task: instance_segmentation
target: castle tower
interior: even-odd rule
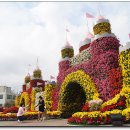
[[[65,46],[62,47],[61,54],[62,58],[70,58],[74,56],[74,49],[73,48],[67,40]]]
[[[33,79],[42,79],[42,73],[38,66],[37,66],[35,70],[33,72]]]
[[[68,41],[66,41],[66,44],[62,47],[61,52],[61,56],[62,58],[60,62],[59,63],[59,73],[57,79],[57,83],[58,85],[58,81],[62,81],[59,79],[65,76],[60,76],[65,74],[63,73],[68,69],[70,68],[70,57],[71,59],[74,55],[74,51],[73,46],[72,47]]]
[[[96,23],[93,28],[94,34],[95,36],[93,41],[90,46],[91,50],[92,57],[96,62],[95,66],[96,68],[96,75],[94,78],[94,80],[98,88],[99,94],[100,92],[100,97],[105,101],[106,101],[113,98],[120,90],[122,85],[121,84],[121,75],[119,67],[118,58],[119,60],[119,45],[120,47],[119,41],[116,37],[111,31],[111,25],[108,19],[106,19],[103,17],[98,17],[98,19],[96,22]],[[113,76],[110,75],[113,73]],[[113,83],[117,82],[116,83],[116,84]]]
[[[25,82],[24,80],[25,84],[30,82],[31,78],[30,74],[28,73],[26,77],[25,78]]]

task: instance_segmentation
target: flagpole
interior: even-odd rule
[[[88,21],[88,17],[87,19],[87,29],[89,33],[89,31]]]
[[[66,32],[66,43],[67,41],[67,30]]]

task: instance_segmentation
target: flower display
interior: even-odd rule
[[[10,121],[13,120],[17,120],[17,114],[15,113],[0,113],[0,121],[6,120]],[[38,113],[39,112],[33,111],[35,112],[29,111],[27,111],[27,113],[26,111],[24,115],[25,119],[29,120],[33,119],[37,119]]]
[[[89,110],[91,111],[95,111],[99,110],[103,101],[100,99],[98,100],[92,100],[88,102],[89,106]]]
[[[17,113],[18,111],[18,107],[13,106],[13,107],[8,108],[3,111],[4,114],[9,113]]]
[[[34,88],[31,93],[31,110],[35,110],[35,100],[36,90]]]
[[[62,84],[60,91],[60,99],[59,110],[62,112],[68,109],[69,107],[70,111],[72,109],[74,109],[66,103],[69,102],[69,99],[67,102],[65,99],[66,96],[65,93],[67,85],[71,82],[75,82],[75,81],[82,86],[84,91],[85,91],[86,102],[87,102],[93,99],[99,99],[98,97],[99,95],[95,85],[89,76],[90,75],[85,74],[83,71],[79,70],[77,71],[72,73],[68,75],[67,76]]]
[[[89,75],[97,87],[100,97],[103,101],[107,101],[111,99],[117,94],[119,93],[122,87],[122,76],[121,71],[119,67],[119,61],[118,63],[119,55],[119,39],[118,41],[116,37],[103,37],[93,41],[90,45],[90,49],[91,57],[88,61],[83,62],[78,60],[76,60],[80,62],[75,62],[73,66],[71,66],[71,59],[75,58],[74,57],[67,61],[66,64],[67,65],[60,63],[59,69],[59,73],[57,79],[57,83],[58,87],[62,87],[61,86],[68,74],[75,72],[79,70],[83,70],[85,73]],[[112,76],[111,73],[114,73]],[[67,67],[64,67],[65,66]]]
[[[98,39],[93,41],[90,45],[91,54],[94,56],[102,54],[106,52],[106,51],[110,51],[116,53],[117,53],[117,57],[119,55],[118,51],[119,53],[119,48],[120,44],[119,46],[119,40],[115,37],[101,37],[103,38],[98,38]]]
[[[20,95],[17,95],[15,99],[15,106],[19,107],[20,97]]]
[[[118,99],[118,101],[114,102],[113,102],[109,105],[103,106],[105,107],[101,106],[103,107],[100,109],[101,112],[110,111],[114,109],[118,109],[122,110],[126,108],[126,97],[124,96],[121,97],[121,95]]]
[[[2,107],[0,107],[0,113],[4,111],[4,108]]]
[[[87,103],[83,106],[82,111],[85,112],[89,111],[89,104]]]
[[[52,90],[52,111],[56,111],[58,109],[59,99],[59,90],[61,89],[58,88],[56,88]]]
[[[51,111],[52,107],[52,91],[56,86],[52,84],[47,84],[45,87],[45,99],[44,97],[45,102],[45,106],[47,111]]]
[[[61,111],[47,111],[47,113],[45,113],[49,116],[54,116],[55,117],[56,116],[60,116],[61,115]]]
[[[73,48],[64,48],[66,49],[62,49],[61,52],[62,58],[69,57],[70,58],[74,56],[74,52]]]
[[[93,28],[95,36],[97,34],[102,34],[106,32],[111,33],[111,29],[110,24],[109,22],[104,22],[96,24]]]
[[[29,94],[27,92],[23,92],[20,97],[20,104],[23,100],[24,99],[25,106],[28,106],[27,110],[28,109],[29,111],[30,107],[30,103]]]
[[[128,112],[130,111],[129,109],[124,109],[123,111],[121,110],[115,109],[111,111],[99,112],[101,111],[87,112],[78,112],[72,115],[73,116],[68,119],[68,123],[75,124],[79,124],[94,125],[109,124],[113,123],[112,122],[110,116],[110,115],[115,114],[122,114],[123,118],[124,116],[126,121],[127,120],[129,119],[128,115],[129,116]]]
[[[88,48],[82,51],[82,52],[75,56],[71,58],[70,59],[70,65],[73,66],[78,64],[82,64],[80,63],[87,61],[91,58],[90,49],[91,48]]]
[[[70,68],[70,60],[68,59],[66,60],[62,60],[64,61],[59,62],[59,72],[61,72],[61,73],[65,71]]]

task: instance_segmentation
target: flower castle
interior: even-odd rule
[[[45,82],[42,78],[42,73],[38,66],[38,64],[36,68],[33,72],[33,75],[32,76],[28,73],[24,80],[24,83],[22,87],[22,91],[21,95],[17,96],[16,99],[16,106],[20,106],[18,105],[22,102],[26,105],[30,104],[28,105],[31,106],[27,109],[31,110],[35,110],[35,107],[33,107],[37,104],[38,96],[42,95],[43,97],[44,87],[45,89],[45,84],[46,80]],[[40,92],[39,93],[37,97],[36,92]]]
[[[115,35],[115,34],[111,32],[111,25],[108,19],[102,17],[97,20],[95,25],[93,26],[94,36],[89,32],[84,40],[80,43],[79,50],[79,54],[74,57],[74,49],[67,40],[65,47],[64,45],[61,51],[62,60],[59,63],[59,72],[57,78],[57,83],[55,84],[49,83],[45,85],[44,98],[47,111],[47,114],[54,115],[60,115],[63,117],[68,117],[73,116],[68,121],[71,123],[77,123],[76,119],[80,119],[81,124],[84,118],[87,123],[91,118],[96,122],[99,117],[105,122],[109,118],[110,114],[117,113],[122,114],[126,120],[130,119],[128,114],[130,111],[129,107],[130,105],[130,75],[129,77],[130,64],[129,60],[130,56],[130,43],[127,43],[125,47],[121,47],[119,41]],[[102,104],[100,104],[100,108],[95,110],[93,109],[89,109],[90,106],[88,106],[89,102],[95,101],[99,101],[102,100]],[[30,98],[32,101],[31,110],[35,110],[34,105],[35,96],[37,92],[34,88],[31,92],[32,99]],[[29,79],[27,76],[27,82]]]

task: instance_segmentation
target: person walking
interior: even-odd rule
[[[43,96],[39,96],[39,101],[37,106],[36,107],[38,106],[39,107],[38,110],[38,120],[41,120],[42,122],[43,119],[45,107],[44,101],[42,97]]]

